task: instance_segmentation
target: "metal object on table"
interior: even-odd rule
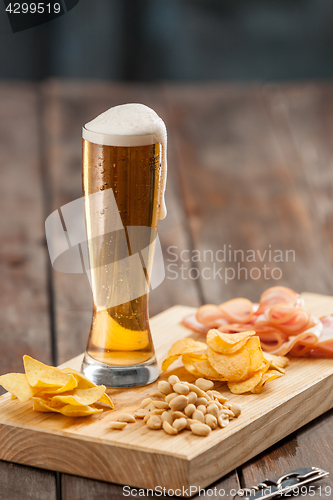
[[[266,479],[257,485],[239,491],[237,495],[233,497],[236,500],[266,500],[279,497],[292,492],[303,486],[318,480],[328,475],[328,472],[316,467],[306,468],[304,467],[285,474],[275,479]]]

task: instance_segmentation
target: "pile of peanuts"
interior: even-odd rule
[[[141,402],[139,409],[134,412],[135,417],[142,419],[150,429],[157,430],[162,428],[167,434],[175,435],[185,429],[190,429],[195,435],[206,436],[219,426],[223,428],[229,424],[230,419],[238,417],[242,411],[240,405],[234,403],[228,404],[227,399],[217,391],[213,390],[214,382],[201,378],[197,379],[194,384],[182,381],[175,375],[171,375],[167,381],[158,381],[158,391],[153,392]],[[134,416],[127,414],[118,415],[118,422],[111,422],[111,429],[121,429],[131,422],[135,422]]]

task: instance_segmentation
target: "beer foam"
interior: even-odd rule
[[[93,120],[85,124],[82,130],[82,135],[83,139],[96,144],[110,146],[132,147],[160,143],[162,146],[162,151],[161,160],[162,170],[159,190],[160,194],[159,200],[160,206],[160,213],[159,218],[162,219],[166,217],[165,194],[167,167],[166,151],[167,141],[167,134],[164,122],[157,114],[154,110],[142,104],[133,103],[113,107],[98,116]]]

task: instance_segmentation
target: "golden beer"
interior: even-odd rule
[[[122,270],[116,266],[123,255],[127,241],[129,254],[132,255],[128,234],[128,226],[141,226],[153,228],[148,238],[140,244],[142,248],[149,246],[151,255],[149,262],[152,267],[154,241],[153,238],[156,234],[159,216],[158,191],[161,172],[159,144],[135,147],[102,146],[83,140],[83,193],[85,197],[112,188],[124,229],[124,231],[117,231],[115,235],[111,233],[101,235],[102,241],[96,243],[89,233],[88,223],[88,244],[91,274],[91,280],[94,302],[93,319],[86,353],[98,361],[113,365],[133,365],[145,362],[155,357],[148,320],[148,294],[119,305],[108,307],[116,288],[123,285],[122,278]],[[146,269],[144,261],[142,265],[144,272],[138,275],[148,282],[152,269]],[[107,205],[101,200],[100,218],[109,217]],[[113,261],[112,275],[105,270],[106,264]],[[86,203],[85,209],[87,221],[93,218]],[[112,256],[108,253],[112,244]]]
[[[98,136],[88,134],[95,142],[82,138],[82,178],[89,261],[89,272],[93,298],[93,315],[90,333],[82,369],[85,374],[95,382],[110,386],[131,386],[149,383],[157,378],[158,372],[149,323],[148,304],[150,281],[159,218],[163,218],[165,173],[162,160],[162,142],[155,142],[159,134],[122,136],[101,135],[100,145]],[[123,143],[145,143],[142,145],[117,145]],[[146,144],[149,139],[154,142]]]

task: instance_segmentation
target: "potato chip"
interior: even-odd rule
[[[57,394],[65,392],[70,391],[78,387],[78,382],[74,375],[69,375],[69,378],[67,382],[62,386],[57,388],[58,387],[41,387],[36,394],[38,395],[41,394],[47,394],[48,396],[51,394]]]
[[[237,382],[228,382],[228,387],[230,391],[234,394],[241,394],[252,391],[260,382],[261,381],[263,376],[262,371],[261,373],[260,371],[256,373],[251,377],[243,381]]]
[[[222,381],[226,381],[226,379],[214,369],[208,360],[201,360],[197,361],[194,361],[193,365],[196,370],[200,373],[201,373],[203,377],[208,379],[211,380]]]
[[[168,353],[168,356],[178,355],[188,353],[193,353],[197,352],[204,351],[206,350],[207,346],[206,344],[202,342],[196,341],[193,339],[189,338],[185,338],[177,341],[173,344]]]
[[[63,405],[56,406],[52,405],[48,402],[44,401],[43,399],[34,397],[33,400],[33,409],[37,411],[44,412],[54,412],[63,414],[63,415],[75,417],[92,415],[93,414],[100,413],[104,410],[98,409],[92,406],[81,406]]]
[[[257,394],[261,392],[264,385],[266,383],[270,381],[283,376],[283,374],[276,370],[268,370],[262,377],[262,378],[258,384],[250,391],[253,393]]]
[[[69,380],[70,376],[66,374],[59,369],[55,367],[46,365],[34,359],[29,356],[25,355],[23,358],[24,366],[27,378],[30,386],[35,387],[53,387],[58,388],[66,385]]]
[[[235,352],[241,349],[246,343],[249,338],[256,334],[254,331],[248,331],[234,334],[224,333],[216,329],[211,329],[207,334],[207,342],[209,346],[216,352],[224,354],[230,354]]]
[[[182,357],[182,361],[186,370],[193,375],[198,378],[203,377],[203,373],[199,372],[194,366],[194,362],[195,362],[194,358],[187,354],[184,354]]]
[[[245,344],[239,351],[228,355],[217,353],[210,348],[207,349],[207,354],[209,362],[217,372],[221,374],[226,380],[231,381],[238,381],[242,380],[246,378],[249,372],[250,366],[250,357],[248,349]]]
[[[215,333],[215,330],[210,330],[207,334],[207,338],[206,338],[208,346],[212,348],[215,352],[226,353],[230,354],[239,350],[245,345],[249,337],[245,337],[244,339],[239,341],[234,344],[228,344],[221,339],[220,336]],[[231,335],[237,335],[236,333]]]
[[[284,368],[279,367],[281,366],[276,365],[275,361],[270,363],[270,368],[273,370],[279,371],[280,373],[284,375],[286,373]]]
[[[105,386],[102,385],[91,388],[83,389],[76,389],[71,392],[71,394],[66,394],[56,395],[51,398],[51,402],[59,403],[68,404],[75,406],[88,406],[93,403],[97,401],[101,398],[105,391]]]
[[[170,349],[168,353],[168,357],[163,361],[162,366],[162,371],[166,371],[172,363],[178,359],[182,354],[190,353],[194,353],[206,350],[207,346],[206,344],[202,342],[196,341],[190,338],[184,338],[186,339],[181,339],[175,342]]]
[[[78,389],[84,389],[94,387],[96,387],[96,384],[95,384],[89,380],[81,373],[72,368],[66,367],[67,368],[62,368],[61,371],[69,375],[73,375],[76,380],[78,385],[77,386]]]
[[[283,356],[279,356],[266,352],[263,353],[266,360],[269,361],[273,363],[277,366],[281,368],[285,368],[289,362],[289,360],[287,357]]]
[[[113,410],[114,406],[114,405],[110,397],[105,393],[96,401],[96,403],[98,402],[103,403],[109,405]]]
[[[102,412],[103,408],[99,408],[94,405],[97,403],[103,403],[113,408],[113,404],[110,398],[105,392],[106,387],[102,385],[98,386],[84,377],[82,374],[70,368],[60,369],[46,365],[28,356],[23,357],[26,374],[15,373],[7,374],[0,377],[0,383],[8,391],[12,394],[11,399],[18,398],[21,402],[25,402],[32,398],[33,404],[33,408],[38,411],[47,412],[54,412],[61,413],[68,416],[85,416]]]
[[[10,392],[14,397],[18,398],[20,402],[24,402],[28,401],[32,397],[33,397],[35,392],[30,386],[27,378],[25,374],[17,373],[11,373],[0,376],[0,385],[2,385],[6,391]]]
[[[162,369],[162,371],[166,371],[172,363],[176,361],[181,355],[180,353],[179,355],[169,356],[164,360],[161,367]]]
[[[264,362],[264,357],[260,344],[260,340],[258,336],[254,336],[247,340],[246,345],[247,349],[248,349],[250,357],[250,372],[254,372],[260,369],[260,368]]]

